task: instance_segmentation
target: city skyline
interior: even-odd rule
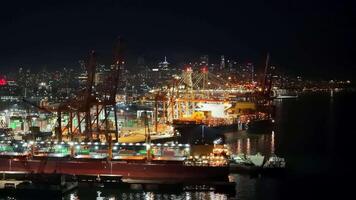
[[[0,69],[5,70],[20,67],[36,69],[40,69],[44,66],[57,69],[78,66],[78,60],[83,60],[91,49],[96,50],[100,59],[105,63],[110,63],[115,39],[120,35],[124,38],[127,44],[127,52],[125,56],[129,65],[135,65],[138,57],[143,56],[148,63],[159,63],[166,55],[170,63],[177,64],[190,61],[204,55],[208,55],[218,61],[221,55],[243,62],[251,61],[258,67],[263,67],[267,51],[271,53],[271,63],[288,72],[299,74],[303,72],[306,76],[332,78],[352,78],[355,72],[352,56],[355,29],[352,25],[354,4],[350,1],[326,2],[321,1],[290,3],[279,1],[267,3],[246,2],[240,3],[226,1],[212,2],[195,1],[194,3],[181,1],[168,4],[163,1],[148,2],[142,1],[122,1],[86,2],[52,1],[51,3],[14,1],[6,3],[2,8],[2,19],[0,23],[4,29],[0,34],[1,41],[0,54]]]
[[[323,0],[251,0],[247,1],[227,0],[68,0],[12,0],[3,2],[0,8],[0,143],[0,199],[159,199],[240,199],[343,199],[353,192],[349,183],[355,171],[351,162],[355,145],[353,140],[356,108],[356,61],[353,56],[356,51],[356,0],[327,1]]]

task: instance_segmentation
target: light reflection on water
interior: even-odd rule
[[[175,194],[169,193],[154,192],[134,191],[124,191],[114,190],[109,192],[101,193],[99,189],[96,192],[96,196],[89,192],[85,193],[85,190],[96,190],[93,188],[81,188],[63,197],[63,200],[81,200],[85,199],[106,200],[136,200],[140,199],[145,200],[175,200],[179,199],[183,200],[225,200],[229,199],[227,194],[216,193],[212,191],[191,192],[173,193]]]
[[[253,154],[260,153],[263,155],[269,156],[275,153],[276,147],[275,131],[271,131],[273,132],[270,134],[256,135],[252,135],[245,132],[238,132],[228,133],[226,134],[228,138],[229,142],[228,143],[233,154],[245,154],[249,155]]]

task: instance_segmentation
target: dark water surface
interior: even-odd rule
[[[288,172],[285,178],[277,178],[267,177],[253,178],[241,175],[231,175],[236,182],[236,196],[211,192],[181,192],[172,190],[168,191],[157,191],[151,192],[116,189],[88,187],[81,188],[64,197],[64,199],[99,199],[96,192],[101,191],[101,195],[105,199],[197,199],[205,200],[212,199],[237,199],[241,200],[260,199],[345,199],[354,190],[353,161],[355,149],[356,105],[356,93],[348,93],[335,93],[333,99],[327,94],[312,94],[304,95],[299,98],[280,101],[275,101],[277,108],[275,123],[276,129],[272,135],[249,135],[242,133],[227,133],[227,139],[234,152],[254,154],[260,152],[266,155],[273,153],[286,159]]]

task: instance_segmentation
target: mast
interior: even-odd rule
[[[145,109],[145,133],[146,149],[146,155],[147,161],[150,161],[151,159],[151,144],[150,131],[148,121],[147,115],[147,111]],[[146,125],[147,127],[147,133],[146,130]]]
[[[265,64],[264,77],[262,84],[262,91],[264,95],[265,93],[267,81],[267,77],[269,62],[270,57],[269,53],[267,53],[266,58]]]
[[[157,92],[155,99],[155,131],[157,135],[158,132],[158,98],[159,94]]]

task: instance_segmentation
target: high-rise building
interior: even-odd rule
[[[251,83],[254,83],[254,78],[255,74],[254,76],[255,71],[254,73],[254,67],[253,63],[249,62],[248,64],[247,62],[247,68],[250,74],[250,77]]]
[[[231,72],[233,71],[233,61],[231,60],[229,60],[227,61],[228,65],[228,71]]]
[[[165,57],[163,62],[160,62],[159,65],[159,79],[168,79],[170,74],[170,69],[168,67],[169,63],[167,61],[166,57]]]
[[[223,54],[221,57],[220,70],[226,69],[225,68],[225,58]]]
[[[209,56],[207,55],[202,55],[200,58],[200,66],[209,66]]]
[[[164,71],[168,70],[168,68],[169,62],[168,64],[167,60],[165,55],[164,61],[159,63],[159,70],[163,70]]]

